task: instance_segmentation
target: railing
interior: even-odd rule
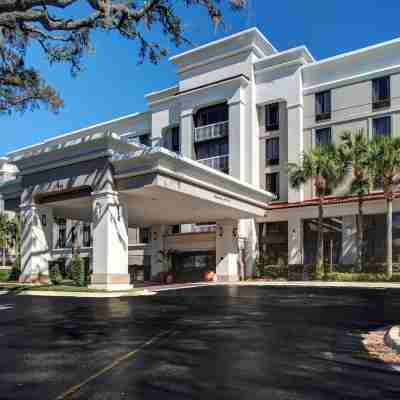
[[[223,155],[219,156],[209,158],[196,160],[199,162],[211,168],[225,172],[228,172],[229,168],[229,155]]]
[[[224,121],[213,124],[202,126],[195,128],[195,136],[194,138],[195,142],[199,142],[207,140],[214,139],[222,137],[227,136],[229,131],[229,121]]]
[[[203,225],[197,225],[193,224],[192,227],[192,232],[198,233],[215,232],[216,230],[216,226],[215,224]]]

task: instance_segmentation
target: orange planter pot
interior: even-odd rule
[[[215,276],[215,272],[213,271],[206,271],[204,274],[204,280],[208,282],[213,281]]]
[[[172,273],[168,273],[166,276],[165,281],[166,284],[170,284],[174,283],[175,279],[174,275]]]

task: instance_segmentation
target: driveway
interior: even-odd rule
[[[319,288],[285,288],[230,286],[213,286],[164,292],[154,296],[114,299],[91,299],[0,296],[0,399],[205,399],[380,399],[400,399],[400,373],[381,364],[362,359],[363,347],[360,334],[373,328],[398,322],[400,311],[400,291],[389,290]]]

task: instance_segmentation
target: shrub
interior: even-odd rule
[[[18,254],[14,261],[11,271],[8,278],[9,281],[18,281],[21,273],[21,258]]]
[[[78,255],[77,255],[73,257],[71,265],[71,277],[74,282],[77,286],[82,287],[86,285],[86,277],[84,263],[82,258]]]
[[[288,266],[286,265],[268,265],[264,266],[264,276],[265,278],[274,279],[288,279]]]
[[[59,264],[57,261],[51,261],[53,262],[49,262],[49,274],[50,280],[53,285],[58,285],[62,283],[63,278],[60,271]]]
[[[400,273],[394,273],[391,279],[388,279],[386,275],[381,273],[343,273],[334,272],[325,274],[324,280],[328,281],[351,282],[400,282]]]
[[[9,280],[10,273],[11,272],[7,270],[4,270],[0,271],[0,282],[5,282]]]

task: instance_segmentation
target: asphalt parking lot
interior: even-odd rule
[[[246,287],[226,286],[222,287],[202,287],[161,293],[155,296],[107,299],[54,298],[4,295],[0,297],[0,399],[276,399],[400,399],[400,373],[377,362],[366,361],[362,356],[364,350],[360,335],[368,330],[400,321],[400,290]]]

